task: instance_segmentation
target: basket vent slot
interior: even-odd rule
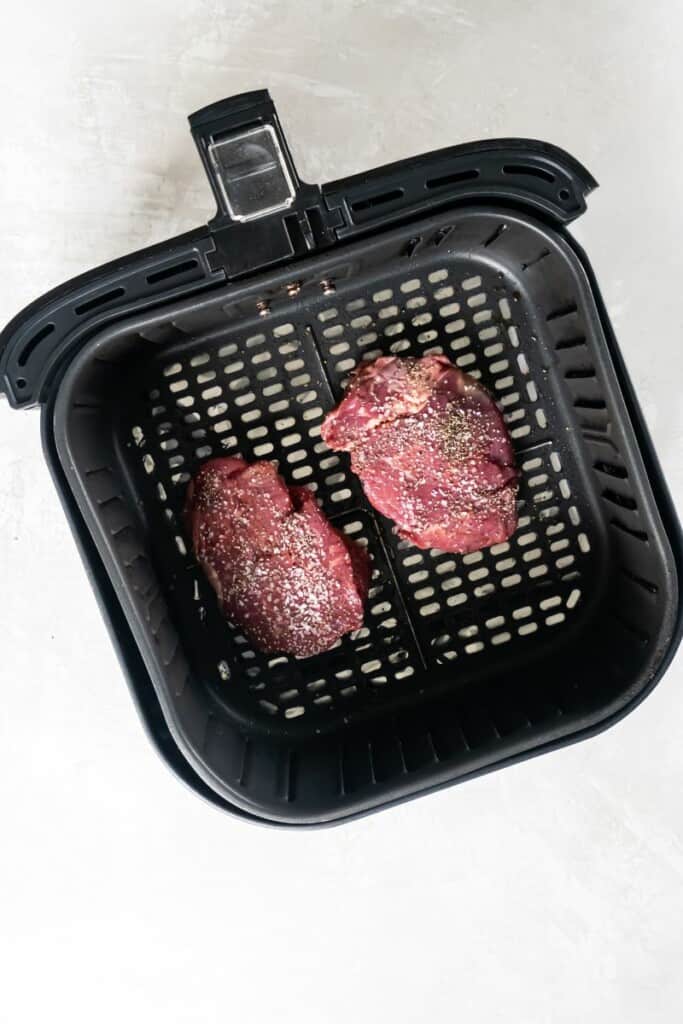
[[[546,317],[546,322],[551,322],[577,313],[577,307],[575,303],[571,302],[550,312]],[[559,342],[556,347],[559,347]],[[583,342],[585,339],[581,339]]]
[[[116,300],[125,295],[125,288],[119,287],[94,297],[76,307],[74,311],[79,316],[92,311]]]
[[[555,180],[555,175],[543,168],[534,165],[520,164],[507,164],[503,166],[503,172],[508,175],[532,177],[543,180],[552,184]]]
[[[146,279],[148,284],[155,284],[196,269],[198,266],[198,259],[190,259],[177,264],[173,265],[154,272],[148,275]]]
[[[402,198],[404,194],[404,188],[398,188],[357,200],[350,205],[353,212],[361,212]]]
[[[612,518],[610,521],[610,525],[639,541],[647,543],[649,539],[648,535],[645,531],[632,528],[628,526],[618,519]]]
[[[436,189],[470,180],[476,180],[479,176],[479,171],[475,168],[472,168],[454,172],[426,180],[425,185],[427,189]]]
[[[23,348],[17,360],[19,366],[25,366],[31,355],[41,342],[51,334],[55,329],[55,324],[50,322],[44,325],[26,344]]]

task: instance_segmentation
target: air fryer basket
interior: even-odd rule
[[[226,806],[264,820],[304,824],[337,820],[579,737],[616,719],[648,690],[672,653],[678,633],[677,537],[663,490],[645,440],[638,446],[620,365],[614,366],[598,296],[580,255],[544,207],[487,191],[463,204],[434,204],[377,223],[367,218],[410,195],[416,162],[332,186],[316,220],[309,185],[297,194],[313,232],[296,262],[276,255],[282,216],[254,238],[255,268],[216,278],[216,256],[202,256],[213,284],[185,297],[168,294],[150,310],[135,302],[107,326],[96,324],[67,357],[47,359],[46,450],[91,567],[100,574],[120,645],[134,653],[136,683],[177,766]],[[321,418],[339,399],[353,366],[382,354],[417,355],[439,351],[482,381],[497,398],[510,430],[522,475],[518,529],[509,542],[466,556],[421,551],[396,538],[392,525],[370,508],[345,456],[329,451],[320,438]],[[326,654],[306,659],[264,656],[221,616],[211,588],[193,558],[181,515],[187,482],[203,460],[221,454],[274,459],[287,481],[312,487],[331,521],[370,550],[374,577],[364,626]],[[217,257],[245,239],[250,217],[235,219],[234,194],[223,188],[223,233],[214,235]],[[215,130],[219,107],[199,116],[201,148],[226,135]],[[509,176],[519,167],[489,148],[476,166],[495,158]],[[461,169],[441,177],[456,189],[473,180]],[[336,223],[335,208],[356,231]],[[297,248],[290,221],[286,239]],[[577,193],[560,182],[572,203]]]

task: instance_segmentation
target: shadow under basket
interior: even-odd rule
[[[235,813],[269,822],[314,825],[343,819],[588,735],[616,720],[648,693],[674,651],[679,634],[678,529],[585,258],[561,228],[519,203],[469,201],[390,223],[325,249],[230,279],[224,274],[202,287],[123,307],[113,322],[95,323],[53,374],[43,407],[46,452],[146,719],[165,757],[196,790]],[[329,450],[319,437],[323,416],[338,402],[354,366],[382,355],[419,356],[440,351],[490,389],[505,416],[521,471],[518,529],[508,542],[466,556],[419,550],[397,538],[391,524],[369,506],[345,456]],[[371,552],[372,580],[364,626],[324,654],[307,659],[263,655],[221,616],[212,590],[193,556],[181,515],[188,481],[204,460],[221,455],[274,460],[287,483],[310,486],[331,522]],[[361,225],[368,207],[356,201]]]

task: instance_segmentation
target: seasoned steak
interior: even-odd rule
[[[345,633],[361,627],[369,582],[369,563],[367,553],[332,527],[320,510],[311,491],[303,487],[287,487],[273,463],[263,461],[249,464],[238,458],[220,458],[205,462],[189,485],[186,506],[186,518],[196,557],[214,588],[225,616],[243,631],[256,647],[267,653],[283,652],[305,657],[327,650]]]
[[[357,369],[339,406],[328,414],[322,425],[322,437],[330,448],[351,452],[351,466],[361,479],[367,497],[377,510],[395,522],[398,534],[420,548],[467,553],[507,540],[517,526],[516,503],[518,473],[515,467],[512,446],[501,415],[491,395],[479,383],[453,365],[445,356],[432,355],[421,358],[382,357]]]

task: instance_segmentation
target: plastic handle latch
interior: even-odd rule
[[[267,89],[227,99],[198,111],[190,117],[190,126],[217,201],[217,215],[209,224],[216,244],[216,261],[231,278],[288,260],[335,243],[334,229],[342,223],[340,212],[329,212],[318,187],[302,183],[299,179],[273,103]]]
[[[299,182],[273,103],[266,89],[230,98],[211,105],[189,116],[191,130],[217,201],[217,218],[226,218],[238,222],[250,221],[289,208],[294,201]]]

